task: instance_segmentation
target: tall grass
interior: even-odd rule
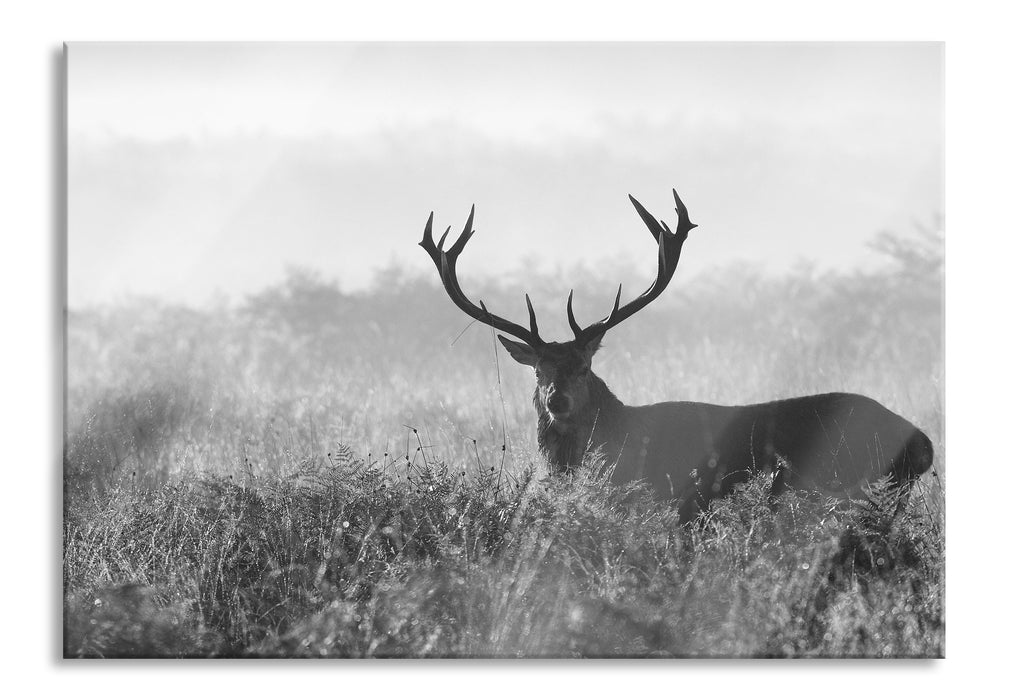
[[[874,246],[885,263],[877,272],[842,275],[806,272],[770,279],[738,267],[716,271],[688,286],[673,284],[663,299],[611,334],[594,367],[627,404],[679,399],[741,403],[837,389],[868,394],[919,425],[936,445],[935,475],[914,486],[906,509],[881,490],[852,505],[789,494],[774,504],[758,479],[686,529],[641,486],[608,486],[599,463],[568,479],[549,478],[535,448],[530,376],[495,349],[492,332],[463,318],[432,282],[387,269],[369,291],[351,294],[309,272],[295,271],[283,282],[241,302],[196,310],[145,300],[72,311],[68,322],[68,393],[65,456],[65,654],[72,656],[264,655],[273,656],[935,656],[943,654],[943,406],[941,238],[924,232],[912,239],[880,236]],[[615,283],[611,275],[580,269],[576,275],[540,274],[492,285],[463,281],[502,315],[521,317],[524,290],[537,299],[544,334],[563,331],[561,279],[577,279],[580,316],[605,315]]]
[[[941,540],[926,517],[900,517],[876,499],[852,507],[814,503],[790,493],[770,511],[767,480],[754,481],[688,529],[677,527],[675,515],[640,487],[612,487],[585,471],[575,478],[538,483],[530,470],[501,485],[489,467],[467,478],[439,463],[413,466],[406,480],[340,451],[333,459],[305,465],[285,477],[191,478],[150,491],[111,492],[67,520],[65,654],[73,656],[261,655],[266,656],[933,656],[941,654],[943,625]]]

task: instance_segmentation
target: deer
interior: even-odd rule
[[[456,268],[458,258],[474,233],[475,204],[457,241],[446,249],[449,227],[436,245],[432,233],[434,211],[429,215],[420,246],[430,255],[450,300],[466,315],[508,336],[497,334],[501,344],[516,362],[534,368],[536,383],[532,401],[537,415],[537,441],[551,474],[569,474],[583,465],[591,452],[601,457],[614,483],[645,481],[661,499],[672,501],[682,523],[691,521],[715,499],[728,494],[739,484],[760,474],[771,476],[772,497],[792,488],[843,499],[855,498],[869,484],[884,479],[897,486],[908,485],[932,467],[933,445],[923,431],[870,397],[851,393],[825,393],[732,407],[684,400],[637,406],[624,405],[592,370],[592,362],[604,335],[657,299],[670,283],[689,232],[696,227],[676,190],[672,189],[677,223],[675,230],[655,218],[630,194],[631,203],[659,247],[657,276],[645,292],[622,306],[620,285],[608,316],[582,328],[576,321],[572,306],[573,289],[567,297],[567,318],[574,340],[547,343],[540,337],[534,308],[527,293],[528,328],[490,312],[482,300],[475,304],[461,291]]]

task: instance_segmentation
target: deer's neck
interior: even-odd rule
[[[540,401],[538,390],[534,394],[533,400],[538,416],[538,445],[551,467],[560,471],[567,471],[580,465],[589,446],[600,447],[606,454],[607,448],[618,428],[623,405],[600,378],[590,372],[588,380],[589,398],[582,410],[562,421],[554,420]]]

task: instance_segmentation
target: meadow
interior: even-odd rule
[[[608,335],[593,368],[628,405],[676,399],[738,404],[836,390],[866,393],[921,427],[935,443],[935,468],[909,490],[907,507],[882,487],[849,504],[793,492],[771,501],[766,480],[754,480],[686,527],[642,485],[608,485],[605,464],[592,461],[572,477],[550,476],[534,446],[533,376],[502,352],[489,328],[469,324],[430,275],[415,276],[393,267],[379,273],[370,289],[353,293],[305,269],[245,299],[192,308],[139,298],[97,308],[70,308],[67,325],[67,392],[64,458],[64,655],[68,657],[599,657],[936,657],[944,655],[944,490],[943,246],[941,236],[924,228],[910,236],[879,235],[872,244],[878,263],[871,272],[827,273],[806,266],[772,278],[744,265],[726,266],[684,284],[676,278],[660,300]],[[497,280],[463,279],[467,289],[505,317],[523,318],[523,292],[533,296],[544,336],[567,338],[562,302],[573,279],[580,317],[605,316],[618,280],[644,287],[648,280],[627,270],[530,268]]]

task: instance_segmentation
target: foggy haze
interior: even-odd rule
[[[69,51],[69,296],[71,308],[145,294],[193,304],[221,295],[234,299],[280,279],[288,267],[312,267],[347,289],[361,288],[391,264],[434,275],[418,243],[428,212],[435,210],[435,228],[460,230],[471,204],[477,204],[476,235],[468,247],[461,274],[499,276],[533,262],[545,270],[618,260],[641,274],[637,279],[618,279],[632,289],[648,285],[654,264],[654,244],[625,197],[631,192],[660,219],[675,220],[670,188],[677,187],[697,224],[677,281],[711,273],[738,258],[770,273],[801,265],[844,269],[874,263],[865,242],[881,230],[905,231],[942,215],[942,49],[940,44],[312,44],[299,45],[71,44]]]

